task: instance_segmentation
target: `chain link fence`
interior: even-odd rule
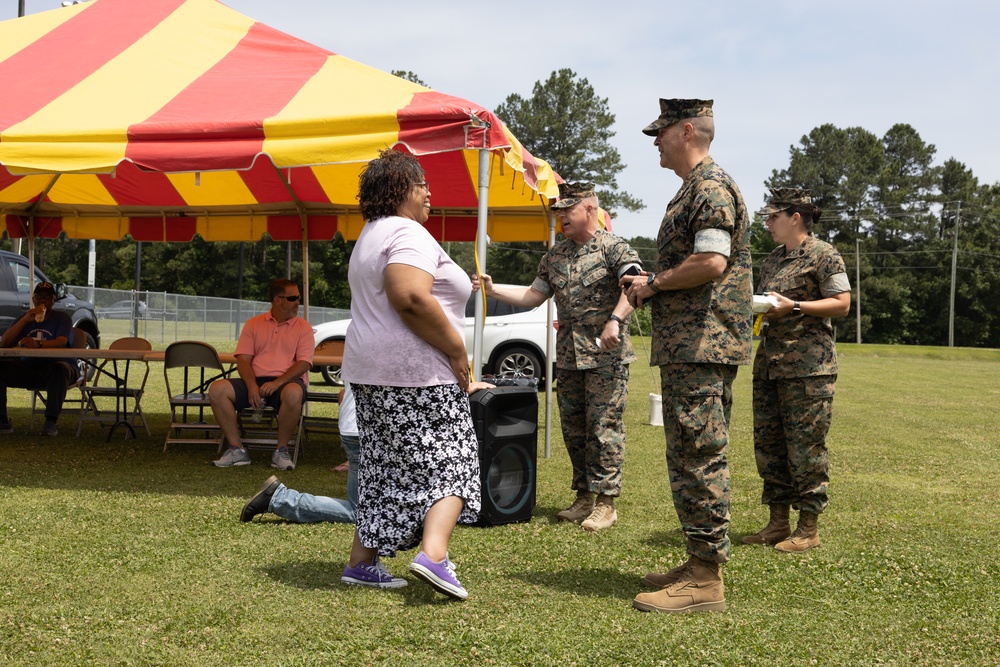
[[[165,344],[179,340],[235,341],[247,319],[268,310],[271,304],[267,302],[175,294],[162,292],[121,290],[75,286],[67,286],[71,293],[94,304],[102,339],[108,341],[127,336],[140,336],[154,343]],[[308,319],[312,327],[329,321],[350,318],[350,310],[310,306]]]

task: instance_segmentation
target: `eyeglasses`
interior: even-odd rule
[[[300,300],[301,296],[299,295],[291,295],[287,296],[283,295],[278,295],[279,298],[282,298],[290,302],[296,302]]]
[[[414,183],[413,186],[416,187],[420,187],[424,189],[425,190],[429,190],[428,182],[424,181],[426,182],[422,182]]]

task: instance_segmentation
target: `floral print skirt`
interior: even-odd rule
[[[435,502],[448,496],[457,496],[465,500],[459,523],[474,523],[481,508],[478,444],[473,427],[467,394],[456,384],[423,387],[397,387],[353,384],[361,445],[359,463],[359,504],[357,510],[357,531],[362,545],[377,550],[381,557],[393,557],[397,550],[412,549],[421,543],[425,514]]]

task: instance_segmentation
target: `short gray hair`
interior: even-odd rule
[[[708,147],[714,139],[715,133],[715,129],[714,118],[710,116],[700,116],[686,121],[691,123],[695,131],[695,135],[699,144]]]

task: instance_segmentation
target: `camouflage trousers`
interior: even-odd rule
[[[732,403],[732,385],[737,373],[737,366],[720,364],[669,364],[660,366],[663,416],[666,444],[666,457],[674,505],[687,541],[687,552],[706,561],[725,562],[729,559],[730,543],[728,532],[730,517],[730,478],[727,459],[728,443],[728,427]]]
[[[753,383],[754,449],[758,472],[763,481],[762,503],[767,504],[775,503],[791,505],[795,509],[822,514],[828,503],[827,493],[829,478],[826,438],[831,422],[836,375],[771,380],[755,377]]]
[[[626,440],[623,419],[628,393],[629,365],[617,362],[612,365],[593,369],[581,370],[556,369],[560,418],[563,436],[572,467],[571,489],[616,497],[620,496],[622,472]]]

